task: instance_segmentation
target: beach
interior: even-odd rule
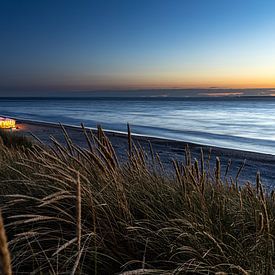
[[[158,153],[164,166],[168,171],[172,169],[172,160],[184,161],[186,145],[188,145],[192,154],[192,158],[200,160],[201,148],[203,151],[206,164],[209,157],[209,153],[211,150],[209,165],[213,172],[216,162],[216,156],[221,160],[221,167],[222,175],[224,174],[229,160],[231,160],[231,164],[228,173],[227,177],[230,182],[230,177],[235,180],[239,169],[244,163],[244,165],[238,178],[238,182],[241,186],[248,181],[254,184],[257,171],[260,171],[263,184],[269,190],[274,188],[275,178],[275,156],[273,155],[237,150],[223,148],[211,146],[211,147],[199,144],[153,137],[138,135],[133,135],[133,141],[140,145],[146,152],[150,153],[150,145],[151,143],[154,153]],[[50,137],[51,136],[58,140],[59,142],[64,143],[64,137],[60,125],[53,123],[18,119],[17,124],[18,128],[17,132],[31,137],[35,136],[44,143],[48,145],[52,144]],[[127,153],[128,143],[127,134],[118,132],[109,131],[105,131],[113,146],[117,154],[119,159],[122,163],[127,157]],[[85,138],[82,128],[67,125],[63,125],[74,143],[82,147],[88,147]]]

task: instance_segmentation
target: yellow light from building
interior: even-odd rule
[[[15,128],[16,126],[16,121],[14,119],[6,118],[1,118],[0,116],[0,128],[5,129]]]

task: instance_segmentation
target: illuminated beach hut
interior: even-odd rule
[[[11,129],[16,127],[16,121],[13,119],[0,117],[0,129]]]

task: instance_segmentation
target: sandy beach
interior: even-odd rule
[[[245,164],[238,179],[239,184],[244,184],[248,181],[254,183],[257,171],[261,171],[261,177],[264,185],[270,190],[274,186],[275,178],[275,156],[271,155],[251,152],[214,147],[211,147],[193,143],[188,143],[193,158],[200,159],[200,150],[203,149],[206,158],[208,158],[210,149],[211,149],[210,169],[214,169],[216,156],[220,158],[222,171],[224,172],[229,160],[231,160],[231,164],[228,175],[235,179],[239,168],[245,162]],[[179,161],[184,161],[185,148],[187,143],[179,141],[143,136],[139,136],[133,135],[133,140],[139,143],[148,153],[150,149],[149,142],[150,142],[155,153],[158,153],[162,162],[166,168],[171,169],[171,160],[175,159]],[[50,136],[52,136],[61,142],[64,142],[62,130],[58,124],[25,120],[18,120],[17,118],[18,132],[28,136],[32,136],[32,134],[39,138],[44,144],[51,144]],[[127,136],[122,133],[107,131],[106,134],[110,139],[117,153],[119,158],[122,162],[126,157],[127,145]],[[77,127],[65,125],[66,130],[74,142],[81,146],[87,146],[81,127]]]

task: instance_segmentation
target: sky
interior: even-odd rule
[[[42,0],[0,0],[0,95],[31,93],[37,95],[53,91],[83,92],[87,91],[120,90],[185,89],[207,89],[208,94],[215,96],[215,91],[209,93],[209,89],[223,89],[270,88],[270,94],[274,94],[275,80],[275,0],[107,0]]]

